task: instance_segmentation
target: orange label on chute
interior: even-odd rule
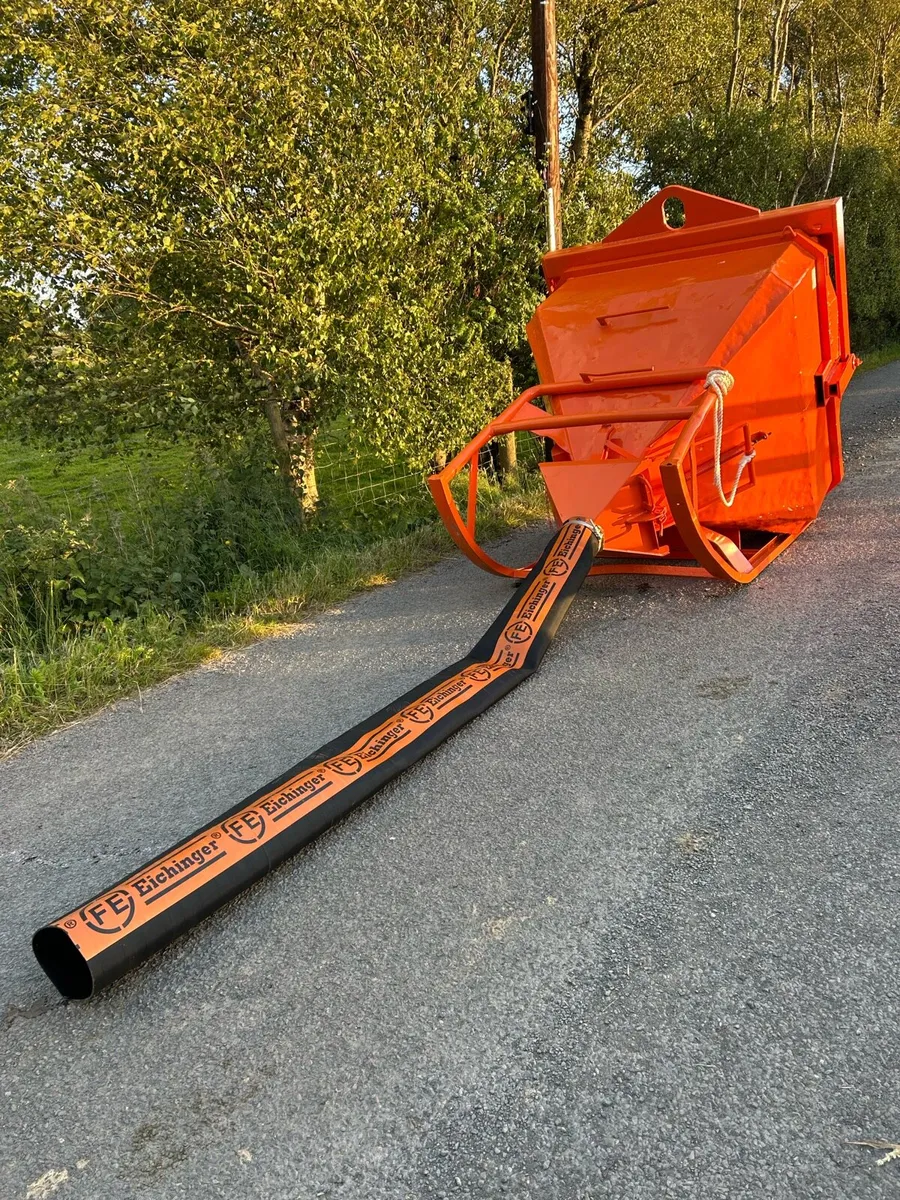
[[[487,661],[468,665],[453,676],[429,687],[404,709],[365,733],[343,753],[306,768],[232,815],[214,823],[172,851],[147,865],[120,885],[54,923],[66,932],[86,959],[90,959],[227,870],[423,735],[430,727],[506,673],[521,667],[572,566],[592,534],[585,526],[564,526],[543,566],[513,610]]]

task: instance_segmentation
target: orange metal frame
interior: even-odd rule
[[[660,192],[599,244],[548,253],[543,263],[551,297],[541,307],[529,331],[541,375],[547,380],[524,391],[427,483],[443,520],[460,550],[484,569],[513,578],[525,577],[531,565],[516,567],[498,562],[476,540],[479,454],[492,439],[523,430],[555,440],[554,462],[584,464],[573,503],[580,506],[582,481],[590,481],[589,464],[634,459],[633,481],[651,503],[638,503],[644,521],[665,506],[664,528],[675,531],[656,552],[621,537],[595,564],[591,573],[652,573],[750,582],[810,524],[825,492],[844,478],[840,438],[840,399],[858,361],[850,350],[842,213],[839,199],[769,212],[675,186]],[[758,449],[759,457],[749,465],[741,501],[728,521],[710,504],[708,447],[716,398],[706,379],[716,360],[737,376],[736,393],[725,402],[726,436],[731,439],[721,462]],[[607,440],[600,454],[577,430],[597,426],[620,428],[640,423],[657,426],[638,458]],[[720,350],[701,349],[697,355],[689,347],[702,345],[696,334],[711,318],[721,323],[731,292],[757,307],[734,311],[732,331],[720,339]],[[802,326],[791,308],[779,327],[774,316],[779,305],[804,283]],[[698,280],[719,309],[696,309],[697,298],[681,300],[679,289]],[[685,208],[685,228],[671,229],[664,214],[669,197],[682,199]],[[463,517],[450,485],[467,468],[467,501]],[[584,512],[578,514],[604,524],[593,505],[593,484],[584,482]],[[782,376],[770,365],[780,361],[791,340],[799,347]],[[537,411],[535,399],[547,398],[548,408],[572,409],[569,400],[582,397],[583,411]],[[682,321],[675,339],[654,334],[655,328]],[[778,254],[792,254],[790,275],[773,265]],[[644,362],[648,368],[608,371],[625,360]],[[709,526],[698,515],[701,508],[734,536]],[[547,464],[545,479],[553,494],[558,468]],[[750,337],[755,349],[741,362],[739,352]],[[614,527],[618,509],[601,506]],[[559,305],[553,293],[571,283]],[[765,271],[776,281],[764,294]],[[807,442],[814,411],[815,444]],[[669,357],[652,369],[646,361]],[[617,393],[601,408],[605,393]],[[822,395],[812,398],[813,381]]]
[[[519,430],[540,433],[567,427],[628,422],[686,422],[668,458],[659,467],[675,525],[697,564],[689,564],[631,559],[597,562],[590,574],[646,573],[723,578],[737,582],[750,582],[805,529],[809,522],[788,534],[776,535],[747,557],[729,537],[704,527],[697,516],[684,470],[684,462],[691,452],[693,441],[711,410],[716,397],[705,385],[691,406],[555,415],[516,421],[512,419],[526,405],[539,398],[562,394],[596,396],[608,391],[673,384],[702,384],[708,373],[707,367],[654,375],[633,373],[609,377],[601,381],[540,384],[525,390],[441,471],[429,478],[428,485],[440,515],[457,546],[472,562],[492,572],[512,578],[525,577],[534,564],[514,568],[498,561],[481,547],[475,537],[479,452],[495,437]],[[469,468],[466,515],[462,516],[449,485],[464,469]]]

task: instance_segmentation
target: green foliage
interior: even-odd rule
[[[877,349],[866,353],[858,370],[863,372],[876,369],[887,364],[900,360],[900,342],[885,343]]]
[[[0,419],[19,435],[25,428],[94,441],[141,428],[169,438],[187,433],[222,443],[257,427],[261,400],[274,396],[314,430],[338,411],[350,415],[357,438],[425,463],[439,446],[462,441],[509,385],[504,361],[519,341],[535,296],[539,185],[523,148],[515,99],[482,87],[485,48],[454,6],[338,0],[329,6],[299,6],[280,0],[239,0],[226,10],[189,0],[137,8],[120,0],[78,0],[63,6],[32,0],[0,16],[0,38],[9,49],[2,72],[0,215],[7,294],[0,320],[7,333]],[[31,302],[39,311],[27,327],[18,310]]]
[[[582,172],[577,190],[571,194],[565,210],[567,240],[572,244],[585,244],[601,240],[635,210],[641,200],[634,175],[626,172],[606,169],[590,162]]]
[[[328,519],[286,541],[277,514],[284,510],[286,522],[298,519],[275,480],[270,498],[258,494],[253,505],[234,490],[234,473],[212,480],[202,472],[158,505],[150,481],[134,488],[134,507],[144,509],[143,523],[131,526],[133,539],[117,547],[109,513],[95,507],[86,521],[55,516],[52,504],[28,494],[15,498],[17,520],[36,532],[24,540],[15,531],[0,551],[0,756],[32,737],[78,717],[131,690],[147,686],[221,651],[282,630],[285,622],[338,601],[363,588],[380,585],[455,552],[449,536],[431,513],[400,532],[395,523],[381,529]],[[164,547],[181,546],[193,535],[187,526],[195,512],[228,507],[248,525],[240,553],[210,543],[194,545],[222,573],[218,592],[174,591],[175,580],[162,575],[159,595],[131,604],[134,576],[121,565],[131,557],[168,568]],[[521,487],[500,489],[487,483],[481,489],[479,533],[488,539],[522,523],[546,515],[545,493],[535,475],[525,475]],[[105,585],[119,594],[106,598],[130,615],[85,617],[84,599],[72,593],[83,586],[76,574],[97,591]]]
[[[353,537],[352,530],[323,518],[310,528],[301,527],[295,509],[277,477],[262,467],[256,454],[215,460],[207,454],[177,479],[166,479],[148,465],[130,476],[131,495],[124,498],[96,483],[88,508],[75,518],[21,483],[0,493],[0,649],[11,644],[10,628],[26,626],[33,631],[73,632],[105,620],[135,616],[146,606],[195,619],[212,600],[227,599],[236,581],[304,562],[324,538]]]
[[[833,135],[810,144],[808,132],[795,116],[769,108],[745,108],[729,114],[717,110],[678,116],[648,137],[644,185],[653,189],[671,181],[732,197],[764,209],[815,200],[827,193],[844,196],[848,276],[852,332],[860,350],[877,346],[900,333],[900,210],[895,199],[900,192],[900,137],[896,130],[855,128],[832,165]]]
[[[122,0],[28,0],[0,14],[0,424],[20,436],[112,441],[138,429],[165,440],[200,436],[210,445],[230,444],[260,428],[262,405],[274,397],[297,436],[308,436],[340,415],[357,442],[424,467],[436,451],[456,448],[509,393],[510,373],[524,377],[523,327],[536,299],[541,204],[519,100],[528,82],[527,12],[511,0],[476,0],[467,8],[445,0],[338,0],[326,6],[239,0],[225,10],[190,0],[136,8]],[[709,0],[692,7],[669,0],[569,0],[559,12],[566,230],[569,243],[603,237],[648,190],[674,179],[769,207],[843,190],[846,198],[854,324],[863,343],[897,332],[896,85],[900,37],[899,0],[849,0],[839,12],[812,2]]]
[[[183,617],[193,624],[211,612],[232,610],[259,595],[260,580],[273,573],[302,572],[327,553],[357,552],[373,541],[402,537],[435,521],[433,506],[422,480],[411,473],[404,489],[385,490],[382,501],[364,491],[355,495],[348,481],[323,470],[323,502],[315,521],[303,523],[278,477],[264,466],[263,448],[253,440],[227,455],[199,451],[178,473],[164,460],[161,468],[152,460],[133,459],[118,476],[112,472],[85,491],[61,496],[45,478],[43,496],[20,479],[0,490],[0,660],[24,639],[37,646],[52,647],[60,637],[152,610]],[[334,439],[335,454],[340,455],[342,443]],[[486,496],[491,499],[490,480],[486,480]]]
[[[845,196],[848,279],[852,327],[860,350],[874,349],[900,336],[900,147],[900,132],[895,128],[867,136],[861,131],[843,148],[835,174],[834,192]]]
[[[690,6],[668,0],[574,0],[560,6],[562,107],[571,131],[565,160],[566,228],[575,238],[601,236],[621,214],[623,166],[633,181],[635,198],[674,181],[767,208],[844,195],[852,330],[856,345],[865,349],[900,335],[900,211],[896,201],[900,176],[900,0],[851,0],[824,6],[814,0],[778,0],[762,5],[752,0],[703,0]]]
[[[648,135],[645,145],[646,158],[642,179],[645,190],[654,190],[669,183],[678,183],[766,208],[780,207],[796,202],[795,187],[803,169],[805,150],[802,131],[773,110],[748,108],[729,113],[718,108],[696,110],[675,116]]]

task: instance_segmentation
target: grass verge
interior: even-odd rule
[[[261,638],[287,633],[299,618],[337,603],[357,592],[392,581],[457,552],[441,523],[430,522],[403,534],[383,537],[366,546],[324,543],[299,566],[272,570],[248,579],[238,575],[225,598],[221,595],[195,620],[146,605],[136,615],[103,621],[77,633],[62,633],[49,645],[18,644],[8,661],[0,663],[0,759],[14,753],[36,737],[84,717],[112,701],[138,692],[179,672]],[[543,489],[527,488],[523,490],[488,490],[479,503],[479,537],[487,540],[548,514]]]
[[[862,364],[859,370],[864,372],[878,368],[900,359],[900,342],[894,342],[862,355]]]

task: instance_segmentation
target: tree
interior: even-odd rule
[[[310,7],[287,0],[237,0],[225,9],[192,0],[137,6],[125,0],[29,0],[0,18],[0,37],[7,50],[0,75],[0,284],[40,308],[41,339],[21,326],[7,338],[4,354],[9,370],[1,401],[5,425],[95,439],[141,428],[159,435],[227,439],[266,417],[279,467],[306,512],[315,506],[314,437],[323,424],[340,416],[355,436],[425,464],[437,447],[463,441],[508,386],[508,362],[534,300],[540,188],[522,148],[515,98],[486,82],[486,42],[453,4],[346,0]]]
[[[849,0],[839,6],[816,4],[811,0],[775,0],[763,6],[737,0],[732,8],[731,55],[681,94],[681,107],[653,125],[644,137],[640,181],[645,192],[675,181],[767,208],[843,194],[845,202],[850,310],[855,339],[866,348],[900,333],[900,226],[895,199],[900,181],[900,137],[896,86],[900,64],[900,0]]]

